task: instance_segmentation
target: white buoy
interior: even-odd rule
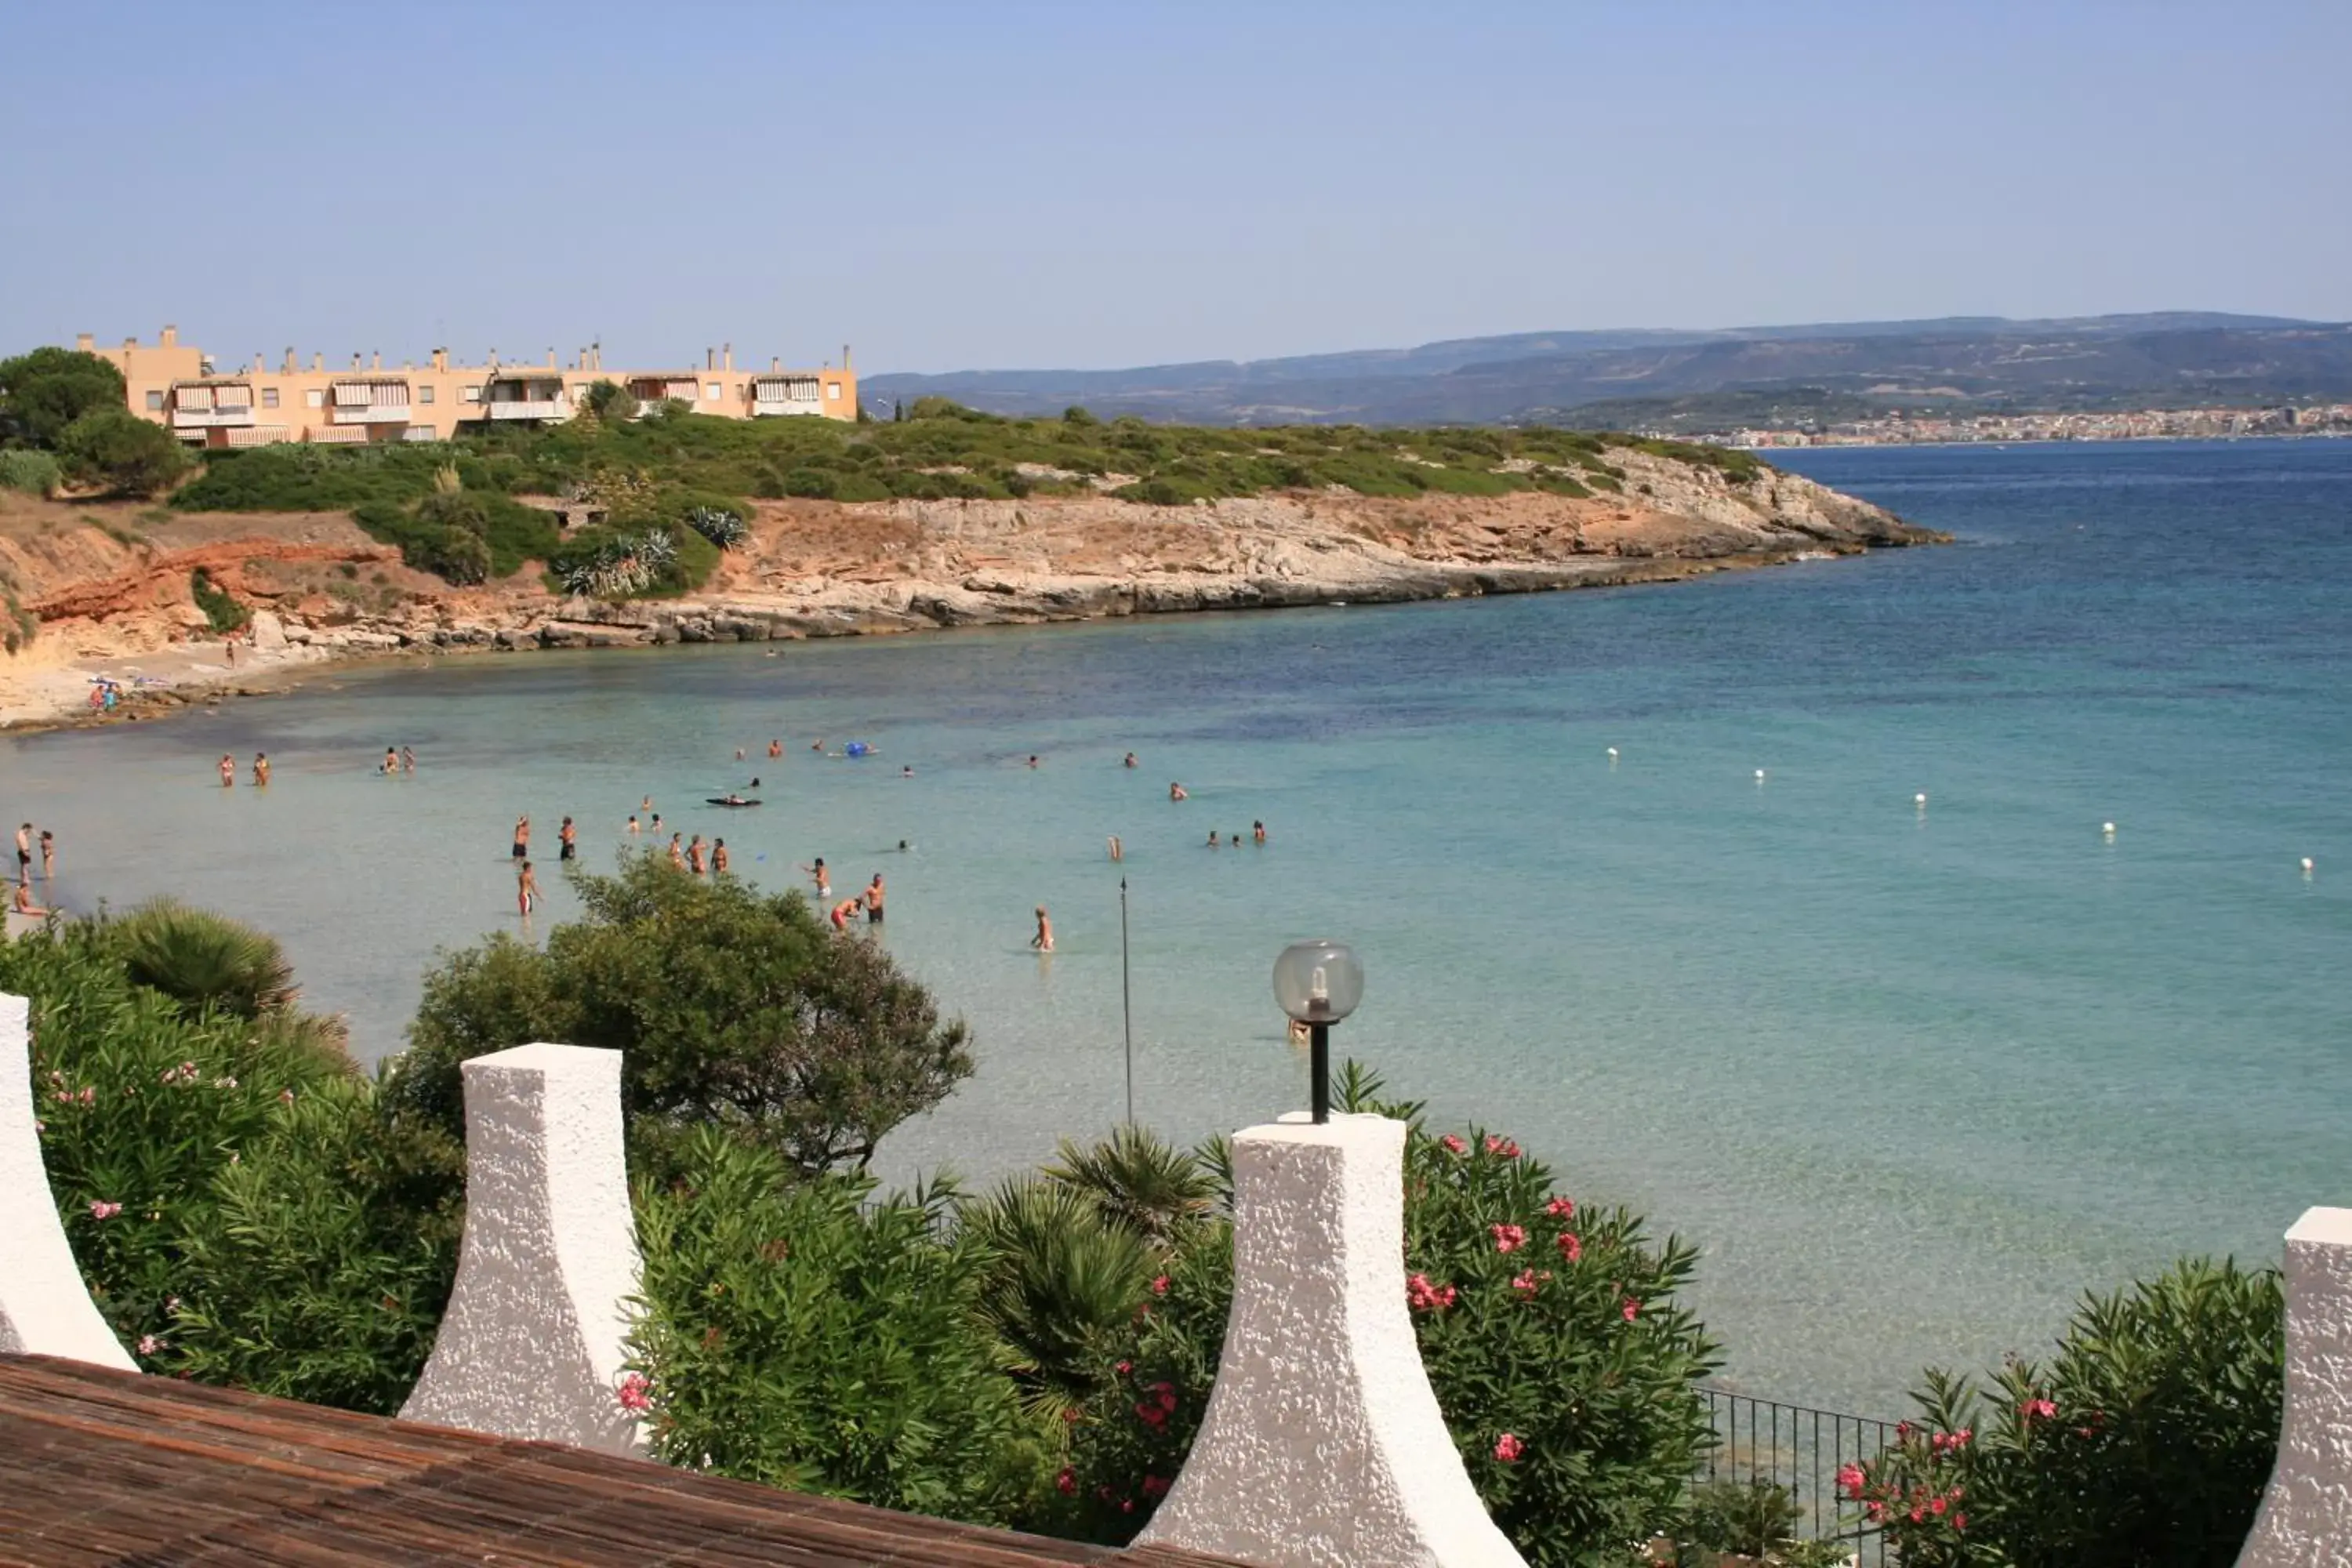
[[[2306,877],[2312,874],[2315,868],[2315,863],[2313,858],[2309,857],[2304,857],[2300,863],[2302,871]]]
[[[1764,782],[1767,776],[1766,770],[1759,768],[1755,772],[1754,776],[1757,782],[1760,784]]]
[[[1613,746],[1607,748],[1607,755],[1613,760],[1619,756],[1619,749]]]
[[[1927,805],[1928,798],[1926,793],[1922,792],[1915,795],[1915,805],[1923,808]]]
[[[2116,836],[2116,823],[2110,821],[2103,823],[2102,831],[2105,837],[2112,839]]]

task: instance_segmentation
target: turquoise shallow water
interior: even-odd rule
[[[1800,453],[1791,465],[1960,535],[1961,544],[1626,591],[794,646],[442,661],[154,726],[0,742],[0,816],[57,829],[67,903],[175,891],[243,914],[283,934],[318,1005],[349,1011],[369,1055],[394,1046],[434,947],[514,923],[506,831],[528,809],[547,853],[567,811],[599,864],[643,794],[688,830],[726,836],[740,869],[778,883],[821,853],[843,893],[882,868],[892,885],[889,945],[977,1030],[980,1075],[885,1149],[893,1175],[944,1163],[985,1180],[1111,1125],[1122,1107],[1118,875],[1130,882],[1139,1114],[1182,1139],[1267,1118],[1305,1098],[1266,982],[1283,941],[1326,931],[1355,942],[1370,972],[1364,1005],[1338,1040],[1443,1114],[1511,1130],[1584,1198],[1630,1201],[1705,1249],[1700,1304],[1729,1346],[1733,1382],[1780,1397],[1891,1414],[1923,1362],[1986,1363],[2047,1340],[2077,1294],[2206,1248],[2267,1259],[2303,1206],[2352,1202],[2352,443]],[[273,755],[272,790],[219,790],[213,758]],[[691,805],[757,773],[769,805],[737,814]],[[1062,950],[1042,962],[1024,948],[1034,903],[1052,907]],[[416,746],[421,773],[389,782],[368,772],[388,742]],[[1268,847],[1210,852],[1201,841],[1263,818]],[[812,758],[814,736],[878,746],[865,763]]]

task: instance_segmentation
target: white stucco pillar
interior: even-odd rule
[[[1141,1541],[1292,1568],[1523,1568],[1522,1558],[1487,1516],[1454,1448],[1422,1363],[1407,1306],[1403,1258],[1402,1123],[1381,1117],[1336,1115],[1326,1126],[1290,1121],[1244,1130],[1234,1138],[1234,1291],[1217,1377],[1197,1439],[1184,1467]]]
[[[2239,1568],[2352,1568],[2352,1209],[2314,1207],[2306,1211],[2285,1237],[2284,1409],[2278,1457],[2253,1529],[2239,1559]]]
[[[643,1446],[635,1420],[619,1404],[628,1297],[636,1289],[639,1268],[626,1179],[618,1051],[539,1043],[476,1058],[463,1064],[467,1125],[467,1200],[458,1270],[431,1356],[403,1417],[506,1436],[550,1440],[606,1452],[636,1453]]]
[[[55,1355],[124,1370],[136,1370],[133,1362],[101,1318],[87,1289],[63,1230],[46,1173],[36,1125],[39,1098],[31,1081],[29,1003],[24,997],[0,994],[0,1352]]]

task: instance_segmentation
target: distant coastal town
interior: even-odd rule
[[[1889,413],[1881,416],[1810,426],[1781,428],[1742,427],[1681,437],[1746,448],[1963,443],[2199,439],[2352,435],[2352,404],[2241,408],[2147,409],[2132,411],[1967,415]]]

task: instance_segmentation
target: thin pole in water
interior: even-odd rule
[[[1121,907],[1122,974],[1122,1000],[1125,1048],[1126,1121],[1131,1126],[1134,1121],[1132,1022],[1131,1014],[1131,984],[1129,972],[1128,922],[1128,880],[1122,876],[1120,883]]]

